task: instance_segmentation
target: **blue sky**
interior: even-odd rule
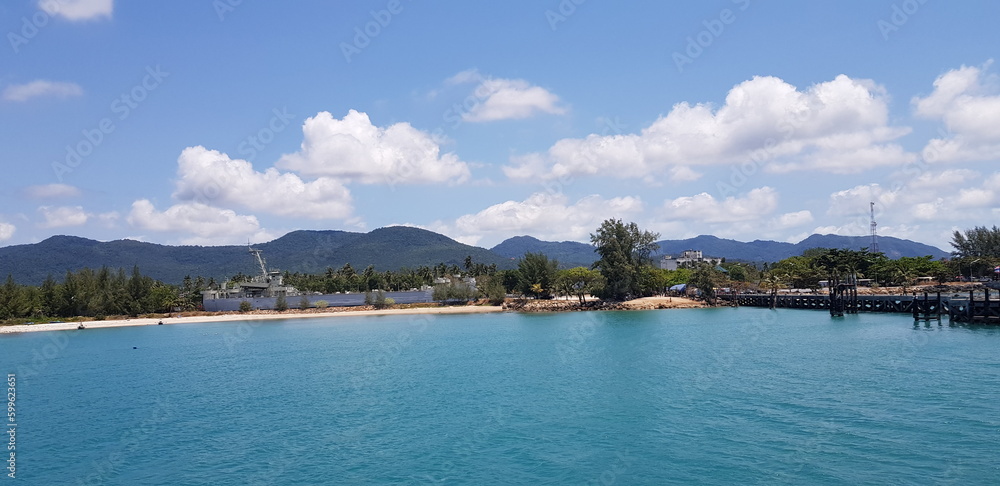
[[[946,248],[953,230],[997,223],[1000,208],[1000,84],[997,77],[999,3],[986,1],[944,2],[939,0],[812,2],[737,0],[669,2],[611,2],[599,0],[468,2],[372,1],[368,2],[196,0],[153,2],[111,0],[16,0],[0,5],[5,44],[0,47],[0,148],[0,245],[32,243],[60,233],[106,240],[129,238],[168,244],[225,244],[270,240],[295,229],[369,230],[398,223],[432,229],[467,243],[490,247],[511,236],[526,234],[549,240],[585,240],[604,218],[624,218],[671,240],[705,234],[742,240],[797,241],[813,233],[868,234],[869,202],[875,201],[880,234],[913,239]]]

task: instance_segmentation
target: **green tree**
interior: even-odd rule
[[[790,275],[773,270],[763,273],[760,283],[761,288],[769,292],[771,298],[770,299],[769,308],[773,310],[776,306],[776,301],[778,290],[786,287],[785,281],[786,282],[790,280]]]
[[[299,303],[299,309],[304,310],[308,309],[310,306],[310,302],[307,296],[303,294],[300,298]]]
[[[709,263],[701,262],[696,267],[692,273],[689,284],[700,290],[707,303],[713,306],[716,302],[716,287],[720,286],[725,280],[725,275],[720,271],[715,268],[715,266]]]
[[[506,296],[506,291],[503,285],[502,278],[497,275],[484,275],[477,278],[477,287],[480,293],[488,300],[490,304],[496,306],[501,305],[505,302]]]
[[[558,265],[557,260],[550,260],[545,254],[527,252],[518,263],[519,284],[518,288],[522,294],[538,298],[548,299],[552,297]]]
[[[478,294],[478,290],[460,281],[456,282],[454,281],[448,284],[440,284],[435,286],[432,293],[432,300],[441,302],[456,301],[468,301],[476,298]]]
[[[964,232],[955,231],[951,243],[954,249],[953,255],[961,259],[990,258],[1000,258],[1000,229],[996,226],[990,228],[982,227],[975,227]]]
[[[655,241],[659,238],[659,234],[640,230],[634,222],[626,224],[616,219],[609,219],[604,221],[595,233],[589,236],[600,258],[594,265],[605,279],[606,283],[601,293],[602,298],[620,301],[642,294],[641,277],[641,267],[651,265],[651,254],[659,248]]]
[[[802,256],[793,256],[780,261],[766,269],[764,276],[769,273],[782,276],[782,282],[795,288],[807,288],[814,289],[819,288],[819,282],[828,276],[823,268],[817,265],[814,258]]]
[[[253,310],[252,304],[248,301],[245,300],[240,302],[239,307],[239,312],[244,313],[249,312]]]
[[[275,309],[279,312],[283,312],[289,310],[289,305],[286,298],[284,293],[280,293],[276,299],[275,305]]]
[[[393,300],[386,297],[385,293],[381,290],[376,290],[373,301],[373,306],[377,309],[383,309],[392,304],[389,302]]]
[[[564,295],[572,295],[577,297],[581,304],[586,302],[586,295],[598,293],[603,287],[603,278],[600,272],[583,267],[577,267],[558,272],[556,280],[557,286]]]

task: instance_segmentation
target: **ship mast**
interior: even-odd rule
[[[265,261],[262,255],[262,250],[252,248],[248,242],[248,248],[249,252],[255,256],[257,260],[260,267],[261,271],[262,278],[266,281],[268,276]]]

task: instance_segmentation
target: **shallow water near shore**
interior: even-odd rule
[[[235,322],[30,333],[0,336],[0,372],[17,374],[17,477],[24,484],[800,484],[885,483],[990,484],[1000,477],[1000,328],[923,324],[901,315],[863,314],[834,319],[822,311],[727,308],[544,314],[425,315]]]

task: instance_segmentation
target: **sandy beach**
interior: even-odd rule
[[[137,326],[164,325],[213,322],[242,322],[252,320],[263,320],[338,317],[352,317],[427,314],[437,315],[460,314],[474,314],[510,311],[501,306],[490,306],[471,305],[465,306],[431,307],[417,307],[375,310],[339,307],[320,311],[313,310],[305,312],[291,311],[280,313],[273,311],[256,311],[247,313],[215,314],[157,318],[142,318],[93,321],[82,321],[85,329],[94,329]],[[705,303],[682,297],[647,297],[620,303],[619,309],[634,310],[641,310],[706,307]],[[0,334],[48,331],[77,330],[81,322],[60,322],[0,326]],[[557,311],[581,310],[575,300],[544,300],[532,301],[530,305],[520,311],[536,311],[540,310]]]
[[[346,310],[342,308],[332,308],[327,312],[313,312],[259,313],[204,315],[182,317],[125,319],[121,320],[86,321],[82,323],[86,329],[112,328],[117,327],[158,325],[161,320],[166,325],[212,322],[226,322],[256,320],[291,319],[329,317],[351,317],[397,315],[428,314],[442,315],[447,314],[465,314],[499,312],[504,310],[499,306],[455,306],[453,307],[425,307],[373,310]],[[81,322],[61,322],[4,326],[0,326],[0,334],[47,331],[76,330]]]

